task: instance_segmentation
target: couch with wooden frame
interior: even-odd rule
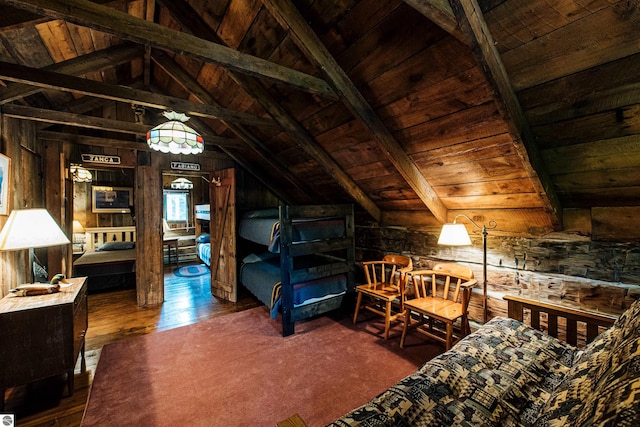
[[[359,426],[407,426],[422,425],[455,426],[597,426],[640,425],[640,300],[635,302],[618,318],[596,314],[517,297],[507,297],[509,318],[496,317],[460,341],[449,350],[435,358],[373,399],[330,424],[334,427]],[[575,347],[582,335],[587,345],[582,348]],[[523,323],[524,318],[530,318],[530,325]]]

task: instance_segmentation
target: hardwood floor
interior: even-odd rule
[[[88,296],[89,318],[89,325],[86,337],[86,372],[81,372],[79,360],[75,372],[75,388],[73,396],[67,396],[64,377],[49,379],[10,389],[6,393],[5,413],[15,413],[18,426],[79,426],[102,347],[106,344],[125,338],[147,334],[195,323],[214,317],[251,308],[262,304],[244,290],[239,290],[239,303],[231,303],[219,300],[211,296],[209,288],[209,279],[207,275],[188,278],[173,275],[174,266],[165,266],[165,303],[158,307],[141,308],[136,305],[135,289],[115,291]]]

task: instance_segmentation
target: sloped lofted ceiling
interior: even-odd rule
[[[481,222],[498,219],[502,232],[537,235],[561,228],[563,209],[640,205],[640,7],[638,1],[455,0],[335,0],[129,0],[1,0],[0,5],[0,78],[5,85],[0,91],[3,115],[41,121],[40,136],[63,139],[73,123],[73,140],[85,144],[116,144],[144,150],[142,135],[161,120],[160,111],[173,108],[192,116],[191,125],[204,135],[208,154],[226,153],[289,203],[355,203],[367,218],[389,224],[435,226],[463,212]],[[106,113],[114,102],[122,113],[115,120]],[[145,106],[141,124],[130,106]]]

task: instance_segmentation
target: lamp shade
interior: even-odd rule
[[[88,170],[80,165],[70,165],[70,171],[71,175],[74,182],[92,182],[92,173]]]
[[[171,188],[174,189],[193,189],[193,182],[185,178],[180,177],[182,178],[178,178],[171,182]]]
[[[72,224],[73,228],[73,233],[84,233],[85,231],[84,227],[82,225],[78,220],[74,220]]]
[[[67,237],[46,209],[23,209],[12,211],[5,225],[0,233],[0,250],[14,250],[61,245],[72,243]]]
[[[464,246],[471,245],[471,241],[468,233],[464,225],[464,224],[451,223],[449,224],[444,224],[439,237],[438,244],[443,245],[460,246]]]
[[[180,154],[198,154],[204,151],[204,142],[202,136],[198,134],[195,130],[183,123],[190,118],[185,115],[177,113],[172,111],[163,113],[170,121],[159,125],[150,130],[147,134],[147,143],[151,149],[165,153]]]

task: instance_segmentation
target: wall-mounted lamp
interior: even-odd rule
[[[487,291],[487,248],[486,241],[488,229],[495,229],[497,225],[496,221],[492,220],[486,225],[479,225],[465,214],[459,214],[454,217],[453,223],[444,224],[439,237],[438,244],[442,245],[459,246],[466,246],[471,245],[471,241],[464,224],[457,224],[456,221],[459,217],[463,217],[470,221],[475,227],[482,230],[483,244],[483,315],[484,323],[488,322]]]
[[[193,182],[185,178],[181,177],[176,179],[171,182],[171,189],[193,189]]]
[[[0,234],[0,250],[10,251],[14,250],[29,249],[29,259],[32,276],[30,281],[35,282],[36,278],[36,271],[46,271],[36,260],[34,248],[62,245],[71,243],[67,237],[46,209],[22,209],[12,211]],[[38,277],[41,281],[43,277]]]
[[[202,136],[193,129],[185,124],[189,117],[183,114],[172,111],[162,113],[169,121],[159,125],[150,130],[147,134],[147,141],[148,145],[151,149],[165,153],[180,154],[198,154],[203,152],[204,148],[204,142]]]
[[[77,164],[72,164],[70,167],[70,173],[74,182],[92,182],[92,176],[91,172],[82,166]]]

